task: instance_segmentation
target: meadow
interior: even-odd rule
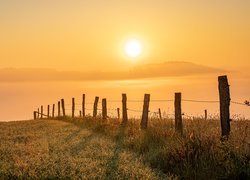
[[[240,120],[231,122],[231,133],[228,141],[221,141],[220,136],[220,124],[219,120],[211,119],[206,121],[202,118],[184,119],[184,131],[182,136],[176,133],[174,127],[174,121],[170,119],[159,120],[158,118],[151,118],[147,130],[140,130],[140,120],[136,119],[129,119],[128,124],[122,126],[120,120],[111,118],[105,121],[100,118],[85,117],[85,119],[64,117],[64,118],[25,121],[15,122],[0,122],[0,179],[54,179],[58,178],[65,179],[246,179],[250,178],[250,122],[246,120]]]

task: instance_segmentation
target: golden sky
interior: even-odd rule
[[[112,0],[24,0],[0,0],[0,67],[53,68],[60,70],[111,70],[116,69],[127,70],[136,65],[158,63],[169,61],[185,61],[218,68],[237,70],[250,68],[250,0],[182,0],[128,0],[124,1]],[[125,56],[123,49],[124,43],[131,38],[136,38],[141,41],[143,48],[142,55],[134,61]]]

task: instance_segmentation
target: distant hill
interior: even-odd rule
[[[160,77],[179,76],[183,76],[201,74],[215,73],[219,73],[226,72],[226,71],[221,69],[209,67],[208,66],[200,65],[188,62],[183,62],[169,61],[171,62],[167,62],[155,64],[149,64],[135,67],[131,72],[132,77]]]
[[[166,77],[183,76],[203,74],[214,73],[223,73],[227,71],[221,69],[209,67],[208,66],[200,65],[188,62],[172,62],[168,62],[136,66],[129,71],[117,71],[109,72],[91,71],[87,72],[81,71],[58,71],[54,69],[30,68],[8,68],[0,69],[0,82],[8,82],[31,81],[77,81],[100,80],[115,80],[138,79],[149,78]]]

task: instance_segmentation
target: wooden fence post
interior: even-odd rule
[[[120,118],[120,108],[117,108],[117,109],[118,121]]]
[[[61,103],[63,115],[64,118],[66,116],[65,109],[64,99],[61,99]]]
[[[82,116],[84,119],[85,115],[85,94],[83,94],[82,97]]]
[[[41,106],[41,119],[43,119],[43,106]]]
[[[102,119],[105,120],[107,119],[107,101],[105,97],[103,100],[102,98]]]
[[[95,119],[97,115],[97,111],[98,105],[99,97],[95,97],[94,105],[93,110],[93,116]]]
[[[75,114],[75,98],[72,98],[72,118],[74,118]]]
[[[35,111],[33,112],[34,120],[36,120],[36,113],[38,112]]]
[[[60,103],[61,104],[59,100],[58,102],[58,117],[62,116],[61,115],[60,110],[60,105],[61,107]]]
[[[158,111],[160,120],[162,120],[162,118],[161,109],[159,107]]]
[[[47,108],[47,117],[49,120],[50,114],[50,105],[48,105]]]
[[[122,117],[123,115],[122,120],[122,124],[126,124],[128,122],[127,107],[127,95],[126,94],[122,94],[122,114],[123,112]]]
[[[218,78],[219,84],[219,88],[220,106],[220,118],[221,124],[222,138],[224,138],[228,139],[228,137],[230,133],[230,100],[231,102],[230,95],[230,91],[227,76],[219,76]]]
[[[150,94],[145,94],[144,97],[144,102],[142,115],[141,126],[142,129],[146,129],[148,125],[148,120],[149,106],[150,98]]]
[[[80,109],[79,113],[80,119],[82,116],[82,111]]]
[[[52,118],[56,117],[55,116],[55,104],[53,104],[52,111]]]
[[[181,104],[181,93],[175,93],[175,128],[176,132],[180,133],[182,136],[183,132],[182,119]]]
[[[205,119],[206,121],[208,117],[207,110],[205,110]]]
[[[38,107],[37,113],[37,117],[39,120],[40,112],[39,108]]]

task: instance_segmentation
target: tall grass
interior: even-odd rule
[[[74,123],[79,126],[89,128],[96,132],[109,137],[116,141],[122,139],[120,146],[138,154],[143,160],[147,164],[152,168],[167,174],[173,174],[181,178],[190,179],[245,179],[250,178],[250,122],[246,120],[231,122],[231,134],[228,141],[220,141],[220,124],[218,120],[205,120],[201,118],[188,119],[184,119],[184,132],[182,136],[174,132],[174,124],[173,120],[169,119],[160,120],[156,118],[150,119],[148,129],[144,130],[141,130],[139,124],[139,120],[131,118],[127,125],[120,125],[120,122],[116,119],[109,119],[108,121],[104,121],[99,118],[93,119],[89,117],[83,120],[79,119],[70,119],[66,120]]]
[[[151,118],[147,129],[143,131],[140,127],[140,120],[136,119],[130,119],[128,123],[122,125],[118,119],[111,118],[105,121],[100,118],[85,117],[85,119],[65,117],[52,120],[42,120],[11,123],[0,123],[0,179],[5,178],[29,178],[34,179],[41,178],[108,179],[209,179],[250,179],[250,122],[245,120],[231,122],[231,133],[228,141],[220,141],[220,124],[218,120],[214,119],[205,121],[201,118],[184,119],[183,124],[184,130],[182,136],[174,131],[174,121],[170,119],[159,120],[158,118]]]

